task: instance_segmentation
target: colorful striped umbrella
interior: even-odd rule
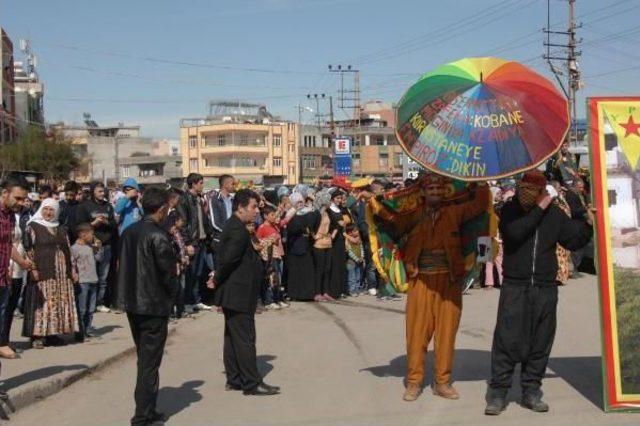
[[[570,123],[567,99],[548,80],[521,64],[492,57],[464,59],[441,66],[432,72],[423,75],[404,95],[398,104],[396,126],[396,133],[403,148],[411,158],[432,171],[458,179],[469,181],[502,178],[536,167],[556,152],[566,136]]]

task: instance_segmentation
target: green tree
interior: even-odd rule
[[[78,166],[79,162],[72,149],[71,142],[59,134],[47,134],[41,127],[30,126],[16,142],[0,146],[0,172],[12,170],[23,170],[40,172],[46,180],[59,181],[67,179],[71,171]]]

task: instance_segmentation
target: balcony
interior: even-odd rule
[[[261,153],[268,154],[267,135],[262,133],[225,133],[206,134],[202,135],[201,150],[202,153]]]

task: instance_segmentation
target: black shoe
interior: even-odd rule
[[[74,336],[75,341],[79,343],[83,343],[85,341],[85,337],[82,332],[76,332]]]
[[[243,391],[244,395],[267,396],[276,395],[280,393],[279,388],[270,386],[262,383],[252,389]]]
[[[242,387],[239,385],[235,385],[227,383],[226,385],[225,383],[225,390],[228,391],[238,391],[242,390]]]
[[[539,412],[541,413],[549,411],[549,407],[546,403],[541,400],[541,395],[537,394],[532,394],[524,394],[522,398],[522,406],[523,406],[535,412]]]
[[[495,416],[500,414],[506,408],[505,397],[492,397],[488,402],[484,411],[485,415],[490,415]]]
[[[160,412],[155,412],[155,410],[151,417],[151,421],[154,422],[165,422],[166,420],[166,416],[164,413]]]

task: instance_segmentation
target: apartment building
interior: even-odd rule
[[[180,121],[180,133],[183,175],[195,172],[202,174],[205,178],[205,187],[217,187],[217,177],[223,174],[231,174],[241,181],[267,185],[280,184],[298,184],[300,171],[298,142],[299,138],[299,129],[297,124],[276,119],[267,112],[265,105],[233,101],[218,101],[210,103],[210,114],[204,118],[185,118]]]

